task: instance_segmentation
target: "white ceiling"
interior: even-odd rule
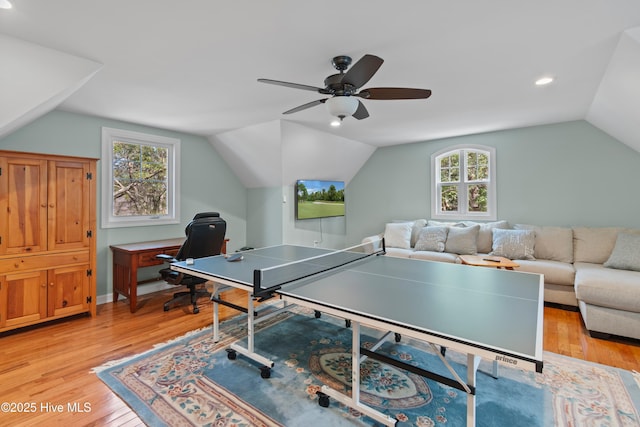
[[[12,0],[14,9],[0,11],[0,34],[7,36],[0,60],[24,68],[0,74],[0,137],[57,105],[65,110],[209,136],[285,118],[299,124],[373,146],[381,146],[488,131],[580,119],[588,120],[640,152],[640,84],[640,38],[635,27],[640,27],[640,2],[636,0],[541,0],[525,2],[506,0],[406,0],[398,3],[381,0],[325,0],[317,3],[292,0],[250,1],[168,0]],[[427,100],[393,101],[364,101],[372,117],[359,121],[349,117],[339,129],[329,128],[329,116],[323,105],[284,117],[281,112],[324,96],[311,92],[257,83],[259,77],[322,86],[325,77],[335,72],[330,63],[331,57],[345,53],[356,60],[368,52],[384,58],[385,62],[366,87],[400,86],[432,89],[433,95]],[[54,61],[32,47],[19,48],[24,41],[59,52],[61,59]],[[62,75],[47,87],[41,88],[42,76],[60,76],[60,64],[68,64],[66,80]],[[557,79],[550,86],[536,87],[533,81],[549,74]]]

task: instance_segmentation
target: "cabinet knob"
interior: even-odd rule
[[[53,281],[52,283],[51,281],[50,286],[53,287],[54,285]]]

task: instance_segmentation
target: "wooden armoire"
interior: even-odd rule
[[[6,151],[0,151],[0,332],[81,313],[96,315],[96,159]]]

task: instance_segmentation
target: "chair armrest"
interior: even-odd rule
[[[177,259],[170,255],[166,254],[160,254],[156,255],[156,258],[164,260],[166,262],[174,262],[178,261]]]

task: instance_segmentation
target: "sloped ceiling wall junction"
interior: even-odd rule
[[[3,57],[0,73],[0,133],[1,138],[52,110],[88,81],[102,68],[102,64],[83,58],[0,34],[0,51]]]
[[[297,179],[317,179],[342,180],[347,184],[375,150],[373,146],[319,131],[289,121],[278,120],[220,134],[209,138],[214,147],[231,167],[247,188],[278,187],[293,186]]]
[[[640,122],[639,118],[640,106],[640,26],[623,32],[596,94],[592,105],[587,115],[586,120],[632,148],[640,152]]]

